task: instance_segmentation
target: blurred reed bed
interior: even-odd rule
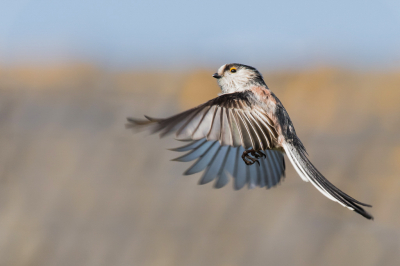
[[[0,67],[0,265],[301,265],[395,265],[400,262],[400,213],[397,208],[400,201],[400,72],[361,72],[326,67],[295,71],[263,72],[267,84],[280,99],[290,114],[299,135],[307,147],[312,161],[333,183],[356,198],[373,205],[374,222],[369,222],[324,198],[309,184],[302,182],[289,164],[285,181],[276,188],[267,191],[263,189],[233,191],[231,185],[217,191],[210,185],[196,186],[198,175],[186,177],[180,174],[189,166],[169,161],[177,155],[165,149],[180,145],[169,139],[160,140],[155,136],[147,137],[124,130],[125,117],[146,115],[163,117],[196,105],[218,95],[219,87],[211,76],[215,69],[201,69],[189,72],[165,72],[109,71],[86,64],[41,67]]]

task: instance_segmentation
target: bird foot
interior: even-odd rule
[[[265,157],[266,157],[265,153],[264,153],[260,150],[259,150],[250,149],[243,152],[242,157],[243,161],[247,164],[245,165],[251,165],[257,162],[260,167],[260,164],[258,158]],[[252,155],[253,157],[250,156]]]

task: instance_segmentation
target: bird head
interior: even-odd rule
[[[222,66],[218,69],[217,73],[213,74],[213,77],[217,79],[219,85],[223,93],[230,93],[244,91],[248,89],[252,86],[265,86],[265,83],[261,75],[258,70],[250,66],[245,65],[241,64],[233,63],[231,64],[226,64]]]

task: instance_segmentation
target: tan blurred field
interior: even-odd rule
[[[290,114],[299,135],[308,150],[311,160],[330,181],[355,198],[373,205],[374,221],[370,221],[328,200],[309,184],[302,182],[287,160],[286,180],[276,188],[233,191],[231,184],[217,191],[211,185],[197,186],[199,175],[182,177],[182,172],[191,165],[168,161],[178,155],[165,149],[180,145],[170,138],[162,139],[144,134],[134,134],[124,128],[126,117],[146,115],[164,117],[200,103],[218,94],[219,88],[212,77],[213,69],[204,69],[188,73],[108,71],[84,64],[69,66],[0,68],[0,265],[243,265],[400,265],[400,72],[361,72],[331,68],[318,68],[300,71],[263,73],[268,85],[280,99]]]

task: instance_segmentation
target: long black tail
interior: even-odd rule
[[[301,145],[297,145],[286,143],[284,146],[285,151],[289,159],[297,172],[301,177],[305,181],[309,181],[325,196],[333,201],[337,202],[343,206],[358,213],[368,219],[373,219],[373,216],[364,210],[361,206],[372,207],[372,206],[358,201],[340,190],[327,180],[315,167],[310,161],[307,156],[305,150]]]

